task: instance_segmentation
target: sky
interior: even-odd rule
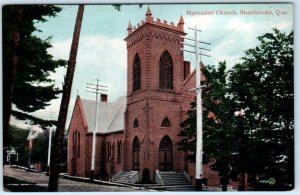
[[[212,43],[208,48],[212,51],[206,52],[212,56],[200,58],[204,64],[217,65],[219,61],[226,61],[229,70],[234,64],[239,62],[245,51],[258,45],[257,37],[265,33],[270,32],[272,28],[276,28],[284,32],[289,33],[293,28],[293,4],[182,4],[178,5],[174,4],[161,4],[163,5],[149,4],[154,20],[160,19],[177,24],[181,15],[183,16],[185,24],[185,31],[188,37],[192,37],[193,33],[188,27],[196,27],[202,31],[199,35],[201,40]],[[86,5],[84,13],[77,57],[77,62],[74,76],[72,93],[69,107],[67,127],[71,117],[77,95],[84,99],[95,100],[95,94],[86,92],[87,83],[95,83],[95,79],[100,79],[101,83],[108,86],[108,99],[111,103],[115,101],[121,96],[126,95],[127,85],[127,54],[126,43],[124,39],[127,35],[127,28],[129,20],[134,27],[144,19],[148,4],[144,4],[141,8],[137,5],[122,5],[120,11],[116,10],[112,5]],[[42,31],[34,34],[44,39],[51,37],[51,43],[53,47],[47,51],[57,59],[63,59],[68,60],[78,6],[76,5],[60,5],[62,10],[56,17],[48,18],[48,21],[44,23],[37,23],[36,27]],[[51,105],[44,110],[35,112],[33,115],[47,119],[57,119],[61,99],[61,95],[59,98],[51,101]],[[60,68],[50,77],[56,80],[56,85],[61,88],[66,72],[66,68]],[[195,57],[189,53],[184,53],[185,60],[191,61],[192,66],[195,67]],[[262,14],[249,14],[243,15],[241,11],[258,11]],[[22,122],[17,122],[13,120],[13,122],[21,126]]]

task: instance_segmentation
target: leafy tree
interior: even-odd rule
[[[276,188],[292,189],[294,185],[294,114],[293,61],[293,32],[286,34],[274,28],[272,33],[267,33],[258,37],[260,45],[252,49],[246,51],[242,63],[235,65],[230,74],[230,86],[232,93],[232,97],[238,107],[245,110],[245,114],[240,123],[250,142],[246,147],[255,148],[254,152],[251,157],[249,151],[244,154],[249,160],[248,166],[243,168],[253,175],[263,175],[267,178],[272,177],[276,179]]]
[[[61,9],[59,7],[51,5],[8,5],[3,7],[3,82],[3,99],[4,111],[3,115],[4,121],[4,138],[6,138],[7,134],[10,115],[13,114],[18,118],[23,120],[27,119],[31,120],[34,124],[39,123],[46,122],[29,115],[30,113],[46,107],[52,99],[57,98],[57,96],[61,91],[54,86],[54,80],[50,79],[49,75],[54,72],[58,67],[67,65],[64,60],[54,60],[52,56],[47,53],[47,49],[51,47],[50,38],[44,40],[34,35],[33,32],[40,30],[35,27],[35,23],[40,22],[46,22],[48,17],[56,15]],[[11,106],[13,103],[16,107],[12,113]],[[14,18],[18,19],[16,22]]]
[[[34,142],[33,144],[31,156],[31,162],[34,163],[40,163],[38,162],[45,164],[47,163],[48,155],[48,150],[49,136],[49,132],[47,131],[45,131],[41,133],[32,141]]]
[[[29,130],[23,129],[16,126],[10,126],[10,128],[8,136],[8,148],[15,148],[15,149],[18,154],[18,162],[17,162],[19,165],[26,166],[28,162],[28,154],[27,139],[29,132]],[[6,152],[6,150],[4,151]],[[6,155],[6,153],[4,154]]]
[[[220,63],[218,68],[207,66],[202,69],[205,76],[204,87],[202,92],[203,102],[203,122],[204,156],[207,160],[211,158],[216,161],[211,168],[217,170],[222,178],[223,190],[227,190],[225,186],[229,178],[236,178],[237,174],[241,175],[241,190],[245,190],[243,176],[246,172],[251,179],[247,180],[252,184],[253,189],[262,190],[261,186],[256,180],[257,176],[262,179],[274,178],[276,182],[274,186],[264,185],[264,189],[273,190],[285,190],[292,189],[294,185],[294,145],[293,76],[293,31],[287,35],[273,28],[273,33],[267,33],[259,37],[260,45],[255,48],[246,51],[242,63],[236,65],[227,74],[225,62]],[[192,108],[188,113],[188,117],[182,124],[183,130],[180,134],[183,138],[179,145],[181,149],[190,152],[191,157],[195,157],[196,143],[196,116],[195,103],[192,103]]]
[[[235,127],[236,125],[234,116],[235,108],[229,93],[226,68],[226,62],[220,62],[217,68],[209,65],[203,68],[203,73],[205,76],[205,81],[202,82],[203,88],[203,116],[209,116],[207,117],[203,117],[203,148],[206,158],[213,159],[214,163],[210,166],[215,170],[218,171],[221,177],[222,189],[223,191],[227,191],[227,185],[230,178],[236,179],[236,174],[233,174],[232,164],[233,164],[237,150],[237,143],[236,141],[239,135],[238,129]]]
[[[232,174],[232,167],[231,165],[237,151],[236,141],[238,134],[237,128],[232,128],[234,117],[235,108],[229,96],[229,91],[227,81],[226,62],[220,62],[218,68],[208,65],[202,68],[205,79],[201,84],[203,86],[202,90],[203,108],[203,140],[204,162],[214,161],[211,166],[215,170],[219,172],[223,186],[223,190],[226,191],[229,178],[234,176],[236,180],[236,174]],[[192,107],[190,111],[188,111],[188,117],[182,124],[183,130],[179,135],[183,137],[183,138],[179,144],[181,149],[190,153],[189,158],[195,161],[196,141],[196,104],[194,101],[191,105]]]
[[[196,103],[195,101],[190,104],[191,106],[191,108],[187,113],[188,116],[185,121],[180,124],[182,129],[182,131],[177,135],[179,136],[183,137],[182,138],[178,144],[179,146],[179,150],[184,150],[182,151],[188,152],[188,160],[192,162],[195,162],[196,156],[196,113]]]

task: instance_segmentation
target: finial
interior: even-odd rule
[[[179,24],[184,24],[184,20],[182,16],[182,14],[178,23]]]
[[[132,26],[130,22],[130,20],[128,26],[127,30],[132,30]]]
[[[128,29],[127,27],[128,35],[132,32],[132,26],[129,20]]]
[[[184,31],[184,21],[182,15],[181,16],[177,25],[177,27],[178,27],[180,31]]]
[[[152,16],[152,13],[149,6],[148,6],[146,14],[147,18],[149,16]]]

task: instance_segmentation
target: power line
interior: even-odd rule
[[[249,20],[247,21],[242,25],[241,26],[237,26],[232,30],[228,32],[224,33],[225,34],[211,41],[211,43],[214,43],[219,40],[229,35],[231,35],[241,29],[241,27],[242,27],[249,23],[251,21]]]

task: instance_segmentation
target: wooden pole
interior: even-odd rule
[[[75,72],[76,60],[80,34],[83,15],[84,9],[84,5],[79,5],[73,37],[70,54],[68,64],[67,72],[63,88],[63,92],[58,120],[57,129],[53,141],[52,151],[50,165],[50,176],[48,186],[48,191],[53,192],[58,191],[58,187],[59,173],[61,168],[60,166],[62,159],[64,138],[65,126],[68,110],[71,92],[74,73]]]

